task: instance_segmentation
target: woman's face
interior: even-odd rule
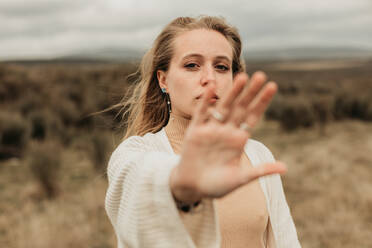
[[[232,47],[225,37],[216,31],[203,29],[197,29],[195,30],[187,31],[177,36],[174,42],[174,53],[171,59],[169,68],[166,72],[158,70],[157,75],[161,89],[165,87],[170,96],[172,107],[172,113],[187,118],[191,118],[193,111],[200,100],[200,96],[204,93],[205,89],[208,84],[214,84],[217,97],[221,98],[222,94],[232,87],[233,80],[232,65],[233,52]]]

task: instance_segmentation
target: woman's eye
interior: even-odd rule
[[[191,68],[192,69],[197,67],[198,65],[195,63],[189,63],[184,66],[187,68]]]
[[[216,68],[219,70],[226,71],[230,70],[228,69],[230,68],[224,65],[217,65]]]

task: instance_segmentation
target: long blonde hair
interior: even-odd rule
[[[137,135],[142,136],[149,132],[155,133],[167,124],[169,118],[169,114],[165,96],[161,90],[157,77],[157,70],[167,71],[173,54],[173,43],[175,39],[180,33],[191,30],[200,29],[214,30],[224,35],[231,45],[233,49],[233,53],[232,72],[234,77],[238,72],[245,71],[245,66],[244,61],[240,58],[242,47],[240,36],[236,28],[226,23],[224,19],[220,17],[202,16],[196,18],[188,17],[179,17],[175,19],[166,26],[158,36],[154,42],[152,47],[143,57],[137,71],[128,77],[135,78],[122,100],[122,101],[114,107],[122,107],[123,119],[125,131],[122,141],[133,135]]]

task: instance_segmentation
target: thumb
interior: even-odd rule
[[[248,166],[241,167],[240,178],[241,185],[248,183],[258,178],[269,175],[276,174],[282,174],[286,173],[287,169],[287,167],[283,162],[277,161],[278,162],[271,163],[267,163],[260,165],[257,167],[246,167]]]

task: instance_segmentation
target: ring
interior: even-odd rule
[[[221,122],[223,122],[225,118],[224,117],[220,112],[214,109],[213,109],[211,113],[212,117]]]
[[[240,124],[239,129],[243,130],[249,133],[251,133],[251,132],[253,128],[249,126],[246,122],[244,122]]]

